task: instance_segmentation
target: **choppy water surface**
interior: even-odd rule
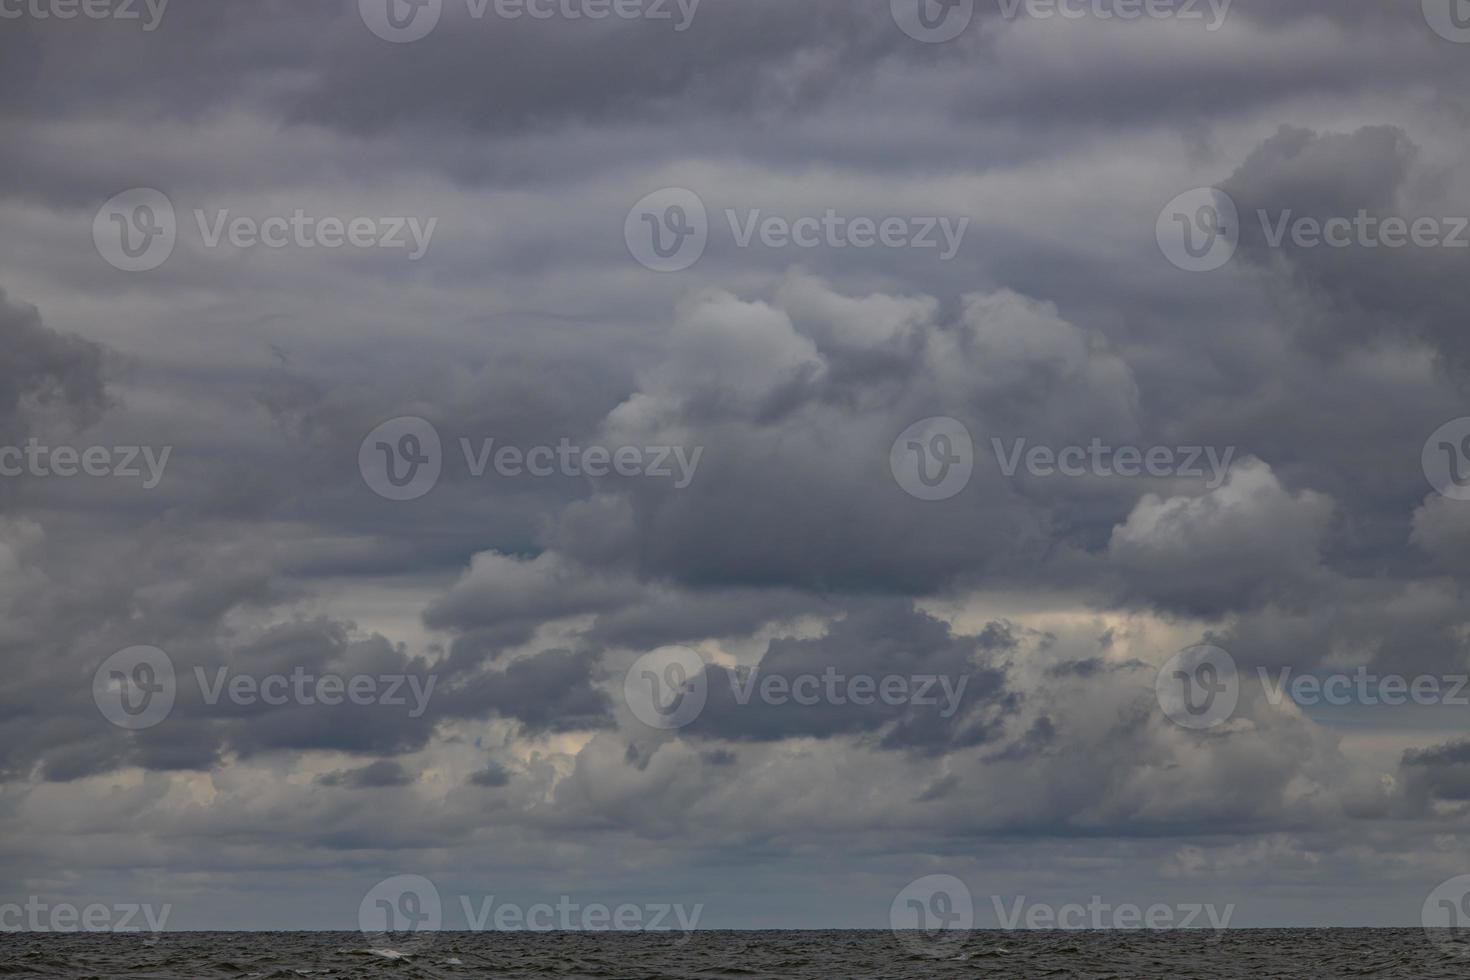
[[[54,934],[0,934],[0,976],[180,980],[209,978],[388,977],[392,978],[557,977],[638,980],[653,978],[884,978],[955,977],[1198,978],[1470,977],[1470,956],[1430,941],[1421,930],[1395,930],[1244,930],[1217,936],[1208,932],[1021,933],[977,932],[946,948],[917,949],[888,932],[827,931],[701,932],[693,935],[634,933],[448,933],[396,943],[369,943],[354,933],[178,933],[158,935]]]

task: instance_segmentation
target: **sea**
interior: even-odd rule
[[[757,980],[761,978],[1097,978],[1229,978],[1235,980],[1278,978],[1390,977],[1417,980],[1470,976],[1470,943],[1413,929],[1268,929],[1222,931],[976,932],[938,942],[887,931],[701,931],[693,933],[486,932],[366,937],[358,933],[306,932],[188,932],[128,935],[100,933],[0,933],[0,977],[196,980],[207,978],[511,978],[588,978],[592,980]]]

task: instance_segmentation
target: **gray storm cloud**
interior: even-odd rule
[[[404,868],[531,889],[576,879],[644,900],[665,884],[706,899],[708,925],[880,924],[893,894],[924,869],[1024,882],[1028,866],[1091,895],[1095,883],[1179,888],[1240,907],[1236,922],[1412,922],[1423,894],[1470,859],[1461,839],[1470,787],[1461,721],[1438,710],[1335,719],[1271,701],[1248,682],[1230,719],[1205,732],[1173,724],[1155,700],[1156,671],[1175,650],[1206,640],[1229,651],[1245,679],[1264,669],[1466,673],[1467,507],[1426,480],[1426,440],[1467,404],[1464,267],[1470,248],[1309,248],[1269,237],[1281,216],[1449,219],[1470,212],[1465,46],[1435,34],[1415,3],[1236,0],[1221,24],[1011,18],[987,3],[954,41],[927,45],[900,30],[885,0],[703,0],[687,23],[476,18],[454,2],[428,37],[400,45],[373,35],[354,3],[217,5],[171,2],[152,31],[124,22],[0,19],[0,447],[143,448],[168,461],[152,481],[34,472],[0,476],[0,870],[35,890],[196,896],[178,928],[348,926],[364,887]],[[195,211],[263,221],[301,208],[321,217],[435,220],[432,247],[412,263],[382,248],[243,247],[197,234]],[[967,232],[951,260],[917,248],[795,248],[719,234],[726,210],[792,219],[942,216]],[[701,455],[680,481],[582,469],[536,477],[466,469],[460,440],[474,446],[664,447]],[[1234,258],[1211,274],[1178,269],[1155,237],[1161,210],[1177,193],[1210,185],[1231,195],[1242,219]],[[674,274],[640,266],[624,236],[635,202],[664,187],[688,188],[707,206],[712,231],[699,261]],[[947,678],[949,705],[741,702],[741,679],[828,674]],[[135,645],[165,651],[178,680],[168,717],[134,731],[107,721],[93,695],[99,664]],[[640,656],[677,645],[701,658],[710,698],[688,726],[658,731],[636,718],[623,683]],[[156,269],[124,272],[92,238],[103,202],[140,186],[158,190],[178,216],[173,252]],[[401,417],[431,425],[446,453],[433,489],[410,501],[381,496],[358,468],[367,434]],[[1091,446],[1198,448],[1220,471],[1062,474],[998,457],[994,445],[1058,450]],[[926,501],[894,469],[899,434],[936,417],[964,428],[974,449],[961,490]],[[403,692],[404,700],[268,698],[301,674]],[[120,227],[142,233],[159,214],[131,212]]]

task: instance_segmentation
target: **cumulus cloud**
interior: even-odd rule
[[[1293,494],[1282,486],[1268,466],[1258,460],[1243,460],[1219,489],[1197,496],[1164,498],[1151,494],[1141,499],[1126,521],[1114,529],[1108,553],[1136,591],[1173,610],[1207,617],[1269,601],[1290,606],[1312,598],[1318,581],[1324,574],[1321,551],[1333,508],[1331,499],[1308,489]]]

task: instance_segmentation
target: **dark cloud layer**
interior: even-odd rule
[[[472,18],[454,1],[429,37],[401,45],[373,36],[354,2],[170,3],[156,31],[123,21],[0,19],[0,446],[169,448],[161,477],[0,475],[0,866],[21,891],[190,895],[191,927],[348,925],[366,887],[405,869],[553,892],[579,884],[643,901],[661,886],[709,898],[711,925],[882,924],[893,894],[922,871],[1091,895],[1098,882],[1243,898],[1241,922],[1413,923],[1424,893],[1463,866],[1470,764],[1460,718],[1443,709],[1316,711],[1274,697],[1259,673],[1366,669],[1443,677],[1469,671],[1470,506],[1429,472],[1431,432],[1467,412],[1466,247],[1324,247],[1271,240],[1280,220],[1467,216],[1467,47],[1437,35],[1415,2],[1235,0],[1224,23],[1008,18],[985,1],[957,40],[929,45],[900,31],[885,0],[702,0],[684,31],[665,21]],[[218,212],[259,220],[300,210],[314,216],[436,219],[432,246],[416,261],[390,249],[211,246],[200,226]],[[740,244],[738,226],[759,216],[965,219],[954,256],[917,248]],[[1229,650],[1241,673],[1240,706],[1216,728],[1191,731],[1164,715],[1153,684],[1171,653],[1204,640]],[[692,189],[707,207],[709,247],[689,270],[657,274],[637,262],[623,233],[634,202],[664,186]],[[740,702],[742,683],[828,673],[963,681],[956,705]],[[686,484],[640,474],[473,472],[474,450],[495,447],[633,447],[697,457]],[[123,272],[91,238],[99,207],[133,186],[164,192],[178,219],[174,251],[158,269]],[[655,731],[634,715],[622,682],[640,656],[679,645],[705,662],[708,704],[683,730]],[[108,656],[136,645],[165,651],[180,683],[166,720],[130,731],[99,712],[92,677]],[[1218,270],[1185,272],[1156,233],[1170,197],[1206,185],[1228,192],[1239,210],[1239,249]],[[363,440],[382,422],[423,418],[441,439],[443,474],[421,498],[387,500],[358,468]],[[952,418],[974,441],[964,490],[932,501],[895,471],[895,439],[930,417]],[[407,704],[210,697],[210,684],[304,674],[396,684]],[[1060,474],[1024,464],[1025,452],[1096,445],[1197,454],[1202,472]]]

